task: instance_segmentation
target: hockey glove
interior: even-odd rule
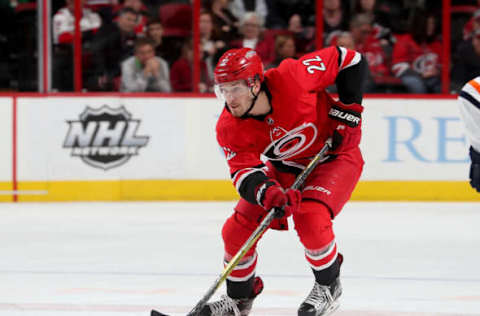
[[[469,175],[470,181],[471,186],[479,192],[480,192],[480,153],[473,149],[473,147],[470,147],[471,166]]]
[[[262,207],[267,211],[271,210],[272,208],[276,208],[275,218],[287,217],[297,210],[301,200],[301,194],[299,190],[295,190],[291,189],[284,190],[277,181],[269,180],[260,185],[257,191],[257,200]]]
[[[332,140],[332,151],[341,151],[358,146],[361,136],[361,114],[363,111],[363,106],[359,104],[352,104],[346,105],[338,101],[332,105],[328,115],[331,121],[331,127],[333,131]]]

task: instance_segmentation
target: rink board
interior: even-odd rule
[[[2,153],[0,156],[0,202],[8,202],[12,201],[12,190],[14,190],[12,178],[13,168],[13,143],[14,133],[13,129],[14,113],[13,108],[14,110],[13,98],[5,97],[0,97],[0,136],[0,148],[2,148]]]
[[[0,172],[4,186],[18,189],[16,197],[19,201],[170,200],[229,200],[239,198],[230,181],[226,162],[215,140],[215,123],[223,107],[215,98],[143,97],[113,95],[59,96],[51,95],[46,97],[30,96],[1,99],[5,136],[16,132],[16,145],[11,144],[13,137],[2,137],[4,148],[15,148],[16,162],[12,162],[13,152],[3,157]],[[364,104],[362,151],[366,162],[361,181],[353,195],[354,200],[480,200],[480,195],[470,188],[467,181],[469,165],[468,146],[455,99],[388,99],[366,98]],[[15,99],[16,121],[12,122],[13,99]],[[8,182],[13,173],[15,179],[13,184]]]

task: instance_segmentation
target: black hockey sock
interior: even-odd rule
[[[254,286],[254,276],[252,276],[252,277],[245,281],[235,282],[237,281],[231,281],[227,279],[226,281],[227,289],[227,295],[231,298],[235,299],[246,298],[250,298],[252,295],[253,290]]]
[[[330,285],[338,276],[340,272],[340,266],[343,260],[342,261],[342,256],[339,254],[337,258],[333,264],[329,267],[325,269],[318,271],[312,269],[313,272],[317,283],[321,285]]]

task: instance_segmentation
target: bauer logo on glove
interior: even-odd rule
[[[361,115],[359,112],[346,110],[333,105],[328,114],[330,118],[334,119],[343,123],[351,127],[357,127],[360,123],[361,119]]]

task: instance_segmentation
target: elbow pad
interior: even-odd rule
[[[340,101],[345,104],[349,104],[354,103],[361,104],[363,97],[364,87],[367,79],[368,71],[368,64],[365,58],[362,56],[360,62],[339,72],[336,79],[336,84]]]

